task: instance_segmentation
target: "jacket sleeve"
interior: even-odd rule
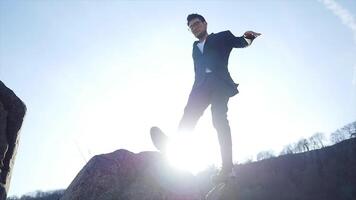
[[[226,31],[226,37],[227,41],[232,48],[243,48],[249,46],[249,44],[245,39],[243,36],[239,37],[235,37],[230,31]]]

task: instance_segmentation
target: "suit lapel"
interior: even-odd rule
[[[203,56],[208,48],[209,48],[209,41],[212,35],[213,37],[214,33],[210,33],[212,34],[209,34],[205,41],[203,49],[203,53],[202,53],[197,45],[199,42],[200,41],[195,41],[194,44],[193,51],[196,56]]]

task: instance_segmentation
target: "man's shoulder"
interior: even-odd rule
[[[219,32],[216,34],[228,34],[232,32],[230,30],[226,30],[224,31]]]
[[[210,38],[214,40],[221,40],[221,39],[225,40],[233,37],[234,36],[231,32],[230,30],[225,30],[227,31],[223,31],[216,33],[212,33],[210,34]]]
[[[229,30],[224,30],[226,31],[222,31],[215,34],[213,35],[219,36],[223,36],[232,35],[231,31]]]

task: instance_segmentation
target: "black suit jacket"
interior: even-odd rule
[[[208,36],[205,42],[204,47],[203,53],[202,54],[197,45],[199,41],[195,41],[193,45],[193,55],[195,75],[195,79],[193,87],[193,90],[199,88],[204,82],[206,78],[207,74],[205,70],[208,68],[212,71],[212,75],[216,76],[220,80],[226,84],[222,84],[227,90],[230,96],[235,96],[238,92],[237,87],[238,85],[232,79],[228,70],[228,61],[230,53],[233,48],[243,48],[249,45],[243,37],[236,37],[229,31],[224,31],[215,34],[213,33]]]

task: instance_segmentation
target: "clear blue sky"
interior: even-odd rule
[[[201,13],[207,20],[209,33],[229,30],[239,37],[247,29],[263,33],[249,48],[232,50],[229,64],[230,72],[235,81],[240,83],[240,94],[229,101],[229,118],[233,134],[234,160],[240,162],[264,150],[272,150],[278,153],[285,145],[318,132],[330,133],[356,119],[356,1],[350,0],[337,1],[339,6],[327,6],[327,1],[261,1],[170,1],[13,1],[3,0],[0,4],[0,79],[26,103],[28,110],[23,126],[9,194],[18,195],[37,190],[65,189],[91,156],[124,148],[135,152],[154,150],[148,134],[150,126],[158,125],[168,132],[173,133],[181,116],[193,82],[192,43],[195,39],[186,26],[186,15],[195,12]],[[196,129],[217,152],[216,137],[211,124],[210,113],[208,109]]]

